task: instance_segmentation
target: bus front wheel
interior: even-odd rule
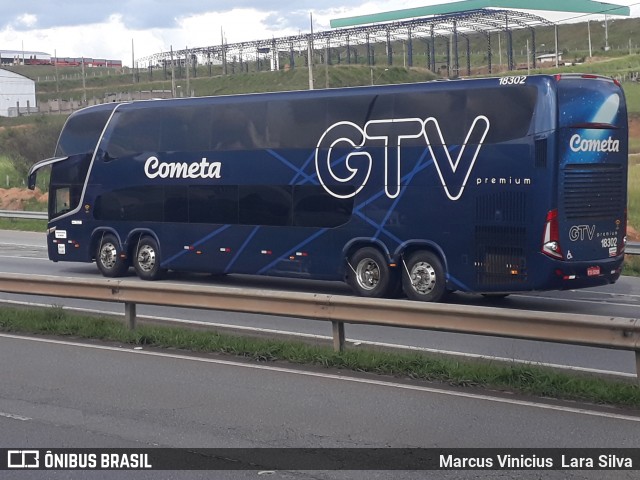
[[[438,302],[446,295],[445,272],[439,257],[431,252],[425,251],[418,251],[409,256],[407,260],[403,260],[403,264],[402,281],[403,289],[409,299],[430,302]]]
[[[157,280],[162,278],[166,272],[166,270],[161,268],[160,263],[160,257],[158,244],[152,237],[142,237],[138,242],[135,255],[133,259],[133,264],[137,274],[142,280]]]
[[[113,234],[105,234],[100,241],[96,255],[96,263],[99,270],[103,276],[112,278],[121,276],[125,274],[129,266],[127,260],[121,254],[118,240]]]
[[[358,250],[348,259],[348,265],[347,282],[352,289],[360,296],[367,297],[385,297],[392,291],[396,281],[395,277],[392,273],[384,256],[380,251],[372,247],[366,247]]]

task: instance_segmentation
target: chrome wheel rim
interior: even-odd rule
[[[118,254],[116,246],[112,243],[108,242],[103,244],[100,250],[100,262],[105,268],[110,269],[114,268],[117,262],[118,258]]]
[[[413,289],[418,293],[422,295],[426,295],[433,291],[436,285],[436,272],[432,265],[426,262],[418,262],[412,266],[410,273],[410,278]]]
[[[151,246],[147,245],[143,245],[139,250],[137,256],[137,263],[141,270],[145,272],[149,272],[153,270],[156,264],[156,252]]]
[[[367,257],[359,262],[356,268],[356,279],[359,287],[367,291],[373,290],[378,284],[380,280],[380,267],[375,261]]]

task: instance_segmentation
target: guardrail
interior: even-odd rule
[[[36,219],[46,220],[48,218],[46,212],[18,211],[4,210],[0,210],[0,217],[11,218]],[[640,242],[628,242],[626,249],[626,254],[633,255],[640,255]]]
[[[124,303],[125,315],[131,329],[136,327],[136,304],[144,304],[251,313],[321,320],[332,322],[334,350],[343,351],[345,343],[344,323],[381,325],[524,339],[635,351],[636,379],[640,386],[640,319],[542,312],[516,312],[500,308],[425,303],[403,300],[371,299],[335,295],[233,288],[227,287],[142,282],[135,280],[58,278],[60,277],[0,273],[0,291],[9,293],[50,296]]]
[[[35,219],[46,220],[48,217],[47,212],[22,211],[7,210],[0,210],[0,217],[7,218]]]

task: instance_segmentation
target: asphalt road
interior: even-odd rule
[[[415,348],[466,356],[481,356],[512,361],[532,362],[589,371],[610,373],[623,377],[635,376],[635,358],[631,352],[479,336],[360,325],[346,325],[346,336],[352,345],[380,344],[405,348]],[[497,302],[489,302],[481,296],[454,294],[448,299],[452,303],[483,306],[488,305],[513,309],[516,316],[518,310],[534,310],[637,318],[640,304],[640,278],[623,277],[616,285],[574,291],[516,294]],[[54,263],[47,260],[44,235],[36,233],[0,231],[0,271],[8,272],[95,278],[98,274],[94,264]],[[220,312],[140,306],[137,315],[205,322],[270,333],[281,332],[299,335],[329,338],[331,334],[329,323],[307,320]],[[232,275],[220,278],[203,275],[183,275],[171,274],[166,282],[231,285],[253,288],[300,290],[336,294],[350,294],[348,288],[340,283],[316,282]],[[15,302],[64,305],[79,309],[122,312],[123,307],[117,304],[0,294],[0,300]]]
[[[0,448],[116,448],[179,447],[187,448],[256,447],[470,447],[553,447],[636,447],[640,444],[640,416],[635,413],[576,404],[494,395],[390,378],[268,364],[243,363],[226,357],[178,355],[168,351],[140,350],[118,345],[84,344],[0,334]],[[438,472],[368,471],[283,471],[270,473],[269,478],[323,479],[416,478],[508,478],[521,479],[636,478],[637,472],[539,471]],[[14,478],[258,478],[260,471],[184,472],[69,472],[22,472]]]

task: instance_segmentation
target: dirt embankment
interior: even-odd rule
[[[48,199],[48,193],[44,193],[38,188],[32,190],[17,188],[16,187],[7,189],[0,188],[0,210],[25,210],[25,203],[35,201],[46,204]]]

